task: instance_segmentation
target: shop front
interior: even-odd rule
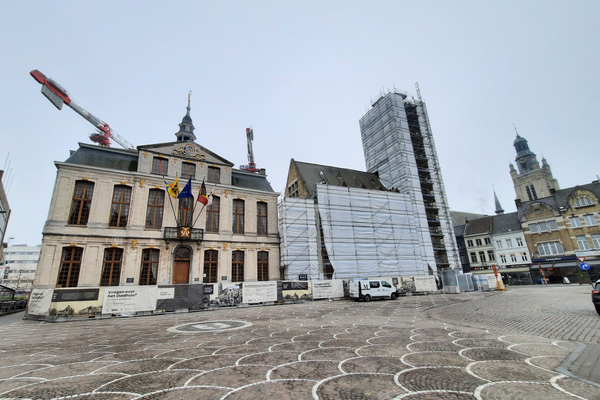
[[[563,257],[553,257],[537,259],[532,260],[533,264],[531,267],[531,276],[534,283],[542,284],[546,283],[551,284],[562,283],[567,284],[571,283],[588,284],[600,277],[600,260],[585,262],[591,267],[585,270],[580,267],[582,261],[576,256],[565,256]]]

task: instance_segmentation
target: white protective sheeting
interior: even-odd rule
[[[308,199],[282,197],[278,205],[279,209],[279,229],[281,244],[281,266],[287,269],[286,273],[286,277],[290,279],[298,279],[298,276],[305,274],[309,280],[322,279],[322,275],[319,270],[319,265],[317,249],[317,227],[315,217],[315,207],[314,200]]]
[[[362,278],[372,276],[428,275],[427,259],[421,254],[424,244],[415,219],[412,204],[408,195],[394,192],[369,190],[339,186],[317,185],[318,210],[325,244],[329,259],[335,271],[334,277],[338,279]]]

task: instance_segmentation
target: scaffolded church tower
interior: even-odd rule
[[[367,171],[377,174],[384,185],[406,194],[410,197],[416,224],[414,228],[422,237],[424,256],[433,271],[448,268],[461,268],[440,167],[425,105],[417,86],[418,99],[410,98],[406,93],[396,90],[381,95],[372,103],[372,107],[360,120],[360,126]]]

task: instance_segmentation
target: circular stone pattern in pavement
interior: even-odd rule
[[[232,320],[221,320],[217,321],[208,321],[189,323],[169,328],[167,330],[171,332],[181,333],[218,332],[218,331],[231,330],[239,329],[247,327],[252,326],[252,323],[240,321]]]

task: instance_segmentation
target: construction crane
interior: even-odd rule
[[[37,70],[33,70],[29,73],[34,79],[42,85],[41,92],[57,109],[61,110],[64,103],[97,128],[99,131],[90,135],[90,140],[102,146],[110,146],[112,139],[125,149],[135,149],[135,147],[121,136],[111,129],[109,125],[75,103],[69,96],[68,92],[54,80],[47,78],[44,74]]]
[[[255,165],[254,160],[252,146],[253,136],[253,132],[252,128],[246,128],[247,143],[248,151],[248,165],[241,165],[239,169],[250,172],[257,172],[260,170],[256,168],[256,163]]]

